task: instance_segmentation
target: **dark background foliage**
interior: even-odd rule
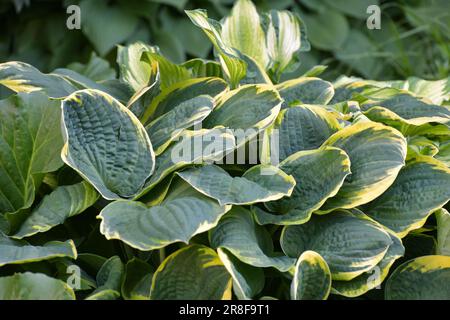
[[[46,72],[76,62],[87,63],[93,51],[97,55],[113,62],[116,54],[115,46],[140,40],[160,47],[163,53],[176,63],[191,57],[211,57],[211,46],[201,31],[192,25],[182,10],[186,9],[205,8],[211,17],[220,18],[228,13],[234,1],[230,0],[38,0],[0,0],[0,62],[15,60],[25,61]],[[303,54],[301,69],[287,77],[293,77],[318,64],[330,65],[325,77],[332,80],[341,74],[353,75],[380,80],[397,79],[415,76],[427,79],[439,79],[449,76],[450,39],[450,1],[444,0],[255,0],[259,9],[268,10],[272,8],[293,10],[300,14],[307,26],[309,39],[312,45],[312,51]],[[82,30],[67,30],[66,25],[66,7],[72,4],[80,5],[82,12]],[[370,30],[366,27],[367,7],[372,4],[379,4],[382,12],[381,30]]]

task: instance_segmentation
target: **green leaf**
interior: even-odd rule
[[[410,162],[402,169],[394,182],[383,194],[373,201],[365,205],[362,209],[366,214],[390,229],[402,236],[406,235],[409,231],[421,227],[432,212],[441,207],[450,200],[450,169],[442,163],[430,157],[420,156]]]
[[[343,14],[351,16],[355,18],[360,18],[364,19],[368,17],[367,8],[371,5],[379,5],[379,0],[324,0],[325,4],[343,13]]]
[[[282,110],[279,115],[274,125],[274,129],[278,130],[279,158],[281,161],[298,151],[317,149],[333,134],[339,130],[341,126],[336,118],[329,112],[325,109],[319,106],[307,105],[300,105]]]
[[[155,169],[152,177],[148,180],[140,194],[134,198],[139,198],[150,190],[167,176],[176,170],[194,164],[210,163],[221,160],[226,154],[235,149],[236,145],[234,136],[230,130],[222,128],[217,128],[213,129],[205,129],[193,131],[186,131],[181,135],[180,140],[172,145],[156,158]]]
[[[346,211],[337,211],[324,216],[314,215],[308,223],[294,226],[286,226],[283,230],[280,242],[283,250],[289,257],[297,257],[304,252],[308,250],[314,251],[321,255],[327,263],[331,271],[333,280],[351,280],[376,266],[385,256],[389,248],[393,243],[389,234],[378,224],[362,216],[356,216]]]
[[[332,293],[341,295],[347,297],[355,297],[360,296],[375,288],[379,289],[382,283],[388,275],[390,268],[396,260],[404,255],[405,250],[400,239],[390,232],[389,234],[393,242],[390,246],[382,260],[374,267],[349,281],[344,281],[334,280],[332,284]]]
[[[64,242],[55,241],[49,242],[42,246],[34,246],[23,240],[15,240],[8,237],[2,233],[0,233],[0,250],[2,253],[0,257],[0,266],[11,264],[20,264],[45,260],[60,257],[65,257],[76,258],[77,254],[75,246],[72,240]]]
[[[294,177],[296,182],[292,195],[273,202],[266,202],[265,206],[270,210],[277,213],[277,215],[268,213],[262,210],[255,209],[255,216],[258,223],[263,224],[281,224],[283,225],[304,223],[310,219],[312,212],[320,208],[325,201],[336,194],[343,183],[345,178],[350,174],[350,161],[346,153],[339,148],[326,147],[325,148],[316,150],[297,152],[281,162],[279,166],[281,170]]]
[[[217,248],[224,248],[241,261],[255,267],[273,267],[283,272],[288,271],[295,263],[294,259],[287,257],[280,253],[275,253],[271,237],[264,227],[257,225],[254,221],[251,212],[239,206],[234,206],[230,212],[223,217],[216,228],[211,231],[210,240],[212,247]]]
[[[112,300],[116,299],[120,297],[121,285],[124,274],[124,266],[119,257],[117,256],[113,256],[106,261],[102,266],[99,271],[96,278],[97,284],[97,289],[91,294],[85,300]]]
[[[301,254],[296,263],[294,277],[291,286],[291,300],[325,300],[327,299],[331,289],[331,275],[330,270],[326,262],[321,255],[313,251],[306,251]]]
[[[20,93],[0,102],[0,213],[15,212],[21,209],[30,207],[34,200],[35,194],[35,179],[37,174],[51,172],[57,170],[62,164],[59,154],[63,145],[63,140],[60,131],[60,122],[61,114],[58,101],[50,100],[44,93]]]
[[[186,5],[188,1],[189,0],[147,0],[151,2],[159,3],[172,6],[176,8],[181,11]]]
[[[226,300],[231,299],[231,278],[223,264],[220,260],[215,251],[207,247],[198,245],[190,245],[175,252],[165,259],[154,274],[151,290],[151,300],[158,300],[217,300],[221,299]]]
[[[32,210],[31,214],[27,217],[13,237],[19,239],[31,236],[40,232],[45,232],[56,226],[64,223],[66,219],[79,214],[94,204],[98,200],[99,196],[95,189],[85,181],[74,185],[64,186],[59,186],[51,193],[44,198],[37,208]]]
[[[216,106],[212,113],[203,121],[203,126],[207,128],[212,128],[216,126],[223,126],[232,129],[240,130],[246,135],[243,137],[238,137],[237,146],[241,146],[251,139],[256,137],[258,133],[273,123],[279,112],[282,100],[278,93],[272,86],[266,85],[245,85],[234,90],[224,93],[217,98]]]
[[[397,268],[392,274],[386,283],[385,296],[387,300],[450,300],[450,288],[448,285],[450,277],[450,256],[431,255],[417,258],[406,262]]]
[[[308,33],[308,38],[313,46],[315,48],[330,51],[340,48],[349,34],[349,25],[347,19],[341,14],[329,8],[328,10],[314,14],[303,14],[301,16],[306,24]]]
[[[261,24],[261,20],[254,4],[249,0],[238,0],[232,8],[230,16],[224,19],[222,26],[222,30],[221,35],[224,43],[231,47],[236,49],[255,60],[261,67],[265,68],[269,64],[269,59],[266,44],[265,34]]]
[[[193,59],[187,61],[182,64],[185,68],[187,68],[192,75],[197,78],[200,77],[215,77],[222,78],[223,76],[221,67],[220,63],[215,61],[207,60],[197,58]]]
[[[328,212],[336,208],[352,208],[367,203],[376,198],[386,191],[395,180],[399,171],[405,165],[406,149],[406,142],[404,137],[396,130],[380,124],[372,122],[360,122],[347,127],[339,131],[330,137],[324,144],[324,146],[333,146],[343,149],[349,156],[351,163],[351,175],[347,177],[338,193],[327,201],[321,209],[321,211]]]
[[[288,108],[289,106],[301,104],[311,104],[326,105],[332,98],[334,94],[334,89],[331,83],[318,78],[310,77],[300,77],[300,78],[289,80],[276,85],[277,90],[279,91],[280,95],[284,100],[283,104],[283,108]]]
[[[217,252],[222,262],[232,277],[233,281],[233,291],[239,300],[249,300],[262,291],[265,282],[264,273],[261,268],[256,268],[242,262],[222,248],[218,248]]]
[[[424,98],[429,99],[433,104],[440,105],[445,101],[450,99],[450,77],[445,78],[440,80],[430,81],[422,79],[415,77],[410,77],[404,81],[399,81],[391,84],[391,86],[400,89],[406,90],[415,94],[416,96]]]
[[[69,81],[59,75],[49,74],[42,74],[39,70],[28,64],[23,62],[8,62],[0,64],[0,84],[5,86],[11,90],[20,93],[28,93],[36,91],[44,91],[49,96],[53,98],[61,98],[67,96],[77,90]]]
[[[270,68],[274,73],[276,75],[281,75],[285,70],[292,71],[299,65],[299,58],[298,56],[300,51],[309,51],[310,45],[306,38],[306,34],[305,25],[298,15],[292,12],[286,11],[279,11],[273,10],[266,14],[267,25],[266,29],[267,52],[270,59]]]
[[[26,272],[27,273],[17,273],[11,276],[0,278],[0,300],[75,300],[75,295],[72,289],[67,284],[62,281],[55,279],[43,274]]]
[[[255,166],[248,170],[240,177],[232,177],[223,169],[218,166],[210,165],[189,169],[178,173],[178,175],[197,190],[206,195],[219,201],[220,206],[229,204],[236,205],[244,205],[280,199],[285,196],[290,196],[295,184],[293,177],[286,174],[281,170],[272,166],[263,165]]]
[[[67,68],[72,70],[80,74],[85,76],[90,79],[97,82],[98,81],[111,80],[116,78],[116,73],[115,69],[111,67],[108,61],[98,57],[93,51],[88,62],[84,64],[82,63],[75,62],[68,65]]]
[[[436,254],[450,256],[450,213],[446,209],[442,208],[436,212],[437,228],[437,245]]]
[[[128,261],[125,267],[125,276],[124,280],[122,284],[121,290],[123,298],[127,300],[149,300],[150,296],[150,292],[152,279],[153,275],[153,269],[150,265],[143,261],[134,257],[132,260]]]
[[[138,17],[117,5],[104,2],[95,3],[89,0],[82,0],[79,4],[82,15],[82,30],[83,32],[101,56],[105,55],[117,44],[122,42],[132,35],[138,25],[139,20]]]
[[[220,206],[216,201],[205,196],[194,190],[185,183],[180,186],[183,191],[175,190],[177,196],[170,199],[170,193],[161,204],[149,208],[142,203],[133,201],[117,201],[110,204],[103,209],[98,217],[101,221],[100,232],[108,239],[118,239],[132,247],[144,251],[158,249],[176,242],[188,242],[195,235],[207,231],[216,226],[219,220],[226,212],[230,210],[230,206]]]
[[[171,142],[179,137],[185,129],[186,129],[200,123],[210,114],[214,107],[214,101],[212,97],[205,95],[201,95],[185,101],[174,107],[166,113],[157,118],[146,126],[145,128],[152,142],[153,147],[157,156],[163,152],[168,147]]]
[[[126,108],[113,98],[104,93],[94,90],[83,90],[75,93],[64,100],[62,104],[64,121],[63,122],[65,138],[66,142],[61,155],[65,163],[75,170],[92,184],[105,199],[114,199],[132,197],[140,191],[146,180],[154,170],[154,154],[150,140],[144,128],[137,118]]]

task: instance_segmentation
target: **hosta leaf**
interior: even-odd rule
[[[397,121],[410,125],[422,125],[430,122],[443,123],[450,121],[450,109],[443,106],[435,105],[426,102],[414,96],[407,92],[391,88],[387,88],[377,89],[379,88],[365,91],[358,95],[358,100],[362,109],[367,116],[375,121],[385,122],[389,124]]]
[[[43,274],[26,272],[27,273],[17,273],[11,276],[5,277],[0,277],[0,300],[75,300],[75,295],[72,289],[64,282]]]
[[[181,103],[169,111],[148,124],[145,128],[151,140],[156,155],[160,154],[167,148],[170,143],[182,134],[183,130],[200,123],[208,116],[214,107],[214,102],[212,97],[205,95],[201,95]]]
[[[144,128],[136,117],[126,108],[113,98],[99,91],[93,90],[83,90],[75,93],[64,100],[62,105],[64,121],[63,120],[65,138],[66,142],[61,155],[65,163],[74,169],[90,182],[100,193],[105,199],[114,199],[131,197],[138,193],[144,184],[145,180],[152,174],[154,166],[154,155],[151,143]]]
[[[222,262],[232,277],[233,281],[233,293],[241,300],[249,300],[262,291],[265,282],[264,273],[261,268],[256,268],[242,262],[224,249],[220,248],[217,251]]]
[[[8,62],[0,64],[0,84],[16,92],[20,92],[25,93],[37,91],[44,91],[49,96],[53,98],[61,98],[66,96],[77,90],[69,81],[59,75],[49,74],[42,74],[39,70],[28,64],[23,62]]]
[[[222,26],[218,21],[208,18],[206,11],[202,10],[187,10],[186,13],[191,20],[195,25],[203,30],[210,40],[219,56],[225,78],[228,80],[233,88],[237,87],[240,82],[244,83],[271,83],[267,75],[260,65],[252,58],[240,52],[226,43],[222,37]]]
[[[124,41],[135,31],[139,21],[138,17],[128,11],[123,9],[116,4],[109,4],[105,2],[97,3],[87,0],[82,0],[79,5],[82,15],[82,31],[91,42],[101,56],[106,55],[115,45]]]
[[[85,64],[80,63],[76,62],[68,65],[67,68],[77,72],[78,73],[85,76],[90,79],[94,81],[98,81],[111,80],[116,78],[116,73],[115,69],[111,67],[108,61],[103,59],[99,57],[93,52],[90,57],[89,61]]]
[[[277,91],[272,87],[268,85],[245,85],[229,92],[223,94],[218,98],[216,107],[210,115],[204,120],[203,125],[208,128],[212,128],[216,126],[224,126],[231,129],[240,130],[246,135],[239,138],[236,145],[240,146],[257,135],[262,130],[268,127],[276,118],[279,112],[282,100]]]
[[[358,217],[346,211],[337,211],[324,216],[314,215],[308,223],[294,226],[288,226],[284,228],[280,242],[283,250],[289,257],[297,257],[305,251],[310,250],[317,252],[324,258],[330,268],[333,280],[351,280],[374,267],[383,259],[393,242],[390,236],[381,226],[366,218],[362,217]]]
[[[57,271],[56,277],[61,280],[66,282],[73,290],[78,291],[92,290],[96,288],[97,284],[94,278],[93,278],[76,264],[71,260],[67,258],[60,258],[52,261],[54,264]]]
[[[431,255],[417,258],[406,262],[397,268],[392,274],[386,283],[385,298],[389,300],[450,300],[450,256]]]
[[[117,201],[110,204],[103,209],[98,217],[102,220],[99,231],[108,239],[119,239],[134,248],[144,251],[157,249],[179,241],[187,243],[195,235],[206,231],[216,226],[221,216],[230,210],[230,206],[220,206],[216,201],[205,196],[194,190],[189,186],[185,192],[177,195],[175,199],[167,199],[159,205],[148,208],[143,203],[132,201]]]
[[[266,19],[268,20],[266,28],[267,53],[270,59],[270,66],[276,75],[280,75],[285,70],[289,71],[293,69],[298,65],[299,59],[298,57],[299,51],[307,51],[310,49],[310,45],[306,38],[306,32],[304,23],[297,14],[287,11],[280,11],[272,10],[267,15]]]
[[[390,236],[393,243],[389,248],[382,260],[374,267],[349,281],[342,281],[334,280],[332,284],[332,293],[348,297],[356,297],[365,294],[366,292],[375,288],[380,288],[381,284],[387,276],[391,267],[396,260],[404,255],[405,250],[400,239],[396,236],[390,233]]]
[[[404,81],[399,81],[391,84],[391,88],[392,87],[409,91],[413,93],[417,96],[429,99],[433,104],[441,105],[445,101],[450,99],[450,77],[445,78],[440,80],[430,81],[422,79],[415,77],[410,77]]]
[[[168,299],[173,300],[217,300],[222,299],[227,300],[231,299],[231,278],[223,264],[220,260],[215,251],[207,247],[198,245],[191,245],[175,252],[165,259],[154,274],[150,295],[152,300],[164,300]]]
[[[180,138],[180,140],[172,145],[156,158],[155,170],[151,178],[147,181],[143,190],[138,197],[146,193],[163,179],[176,170],[189,165],[207,163],[221,160],[226,154],[235,149],[236,145],[234,136],[230,130],[222,128],[216,128],[214,129],[205,129],[194,131],[185,131]]]
[[[266,47],[265,35],[261,23],[260,17],[254,4],[249,0],[238,0],[233,7],[230,15],[223,22],[221,35],[224,42],[229,46],[238,50],[242,53],[254,59],[260,66],[265,68],[269,61],[268,53]]]
[[[0,266],[11,264],[19,264],[40,261],[60,257],[65,257],[76,258],[77,254],[75,246],[72,240],[69,240],[65,242],[61,242],[57,241],[49,242],[42,246],[34,246],[23,240],[18,240],[12,239],[0,232],[0,252],[3,252],[0,256]]]
[[[436,254],[450,256],[450,213],[446,209],[442,208],[436,212],[437,228],[437,245]]]
[[[232,177],[223,169],[214,165],[210,165],[201,167],[189,169],[178,173],[178,175],[197,190],[204,194],[217,200],[222,205],[230,204],[237,205],[243,205],[280,199],[284,196],[289,196],[295,184],[295,180],[278,168],[271,166],[254,166],[243,174],[242,177]]]
[[[120,297],[121,285],[124,274],[124,266],[119,257],[117,256],[113,256],[106,261],[102,266],[98,272],[96,277],[97,285],[97,289],[85,299],[89,300],[112,300],[116,299]]]
[[[148,122],[157,118],[176,108],[178,106],[187,101],[194,99],[201,95],[207,95],[213,97],[224,91],[227,87],[227,85],[225,81],[219,78],[210,77],[208,78],[203,78],[191,79],[177,83],[167,88],[154,99],[143,115],[142,122],[147,124]]]
[[[222,78],[223,76],[221,66],[219,62],[210,60],[206,60],[198,58],[192,59],[185,62],[182,65],[189,70],[193,77],[215,77]]]
[[[291,286],[291,300],[326,300],[331,290],[331,275],[330,270],[325,260],[317,253],[313,251],[304,251],[301,255],[296,263],[294,277]]]
[[[301,104],[310,104],[325,105],[329,103],[334,94],[334,89],[331,83],[318,78],[310,77],[300,77],[300,78],[289,80],[276,85],[277,90],[279,91],[280,95],[284,100],[282,108],[288,108],[289,106]]]
[[[441,161],[447,165],[449,168],[450,166],[450,140],[444,142],[439,144],[438,151],[436,155],[435,153],[435,158]]]
[[[57,170],[62,164],[59,154],[63,145],[63,140],[60,131],[60,121],[61,115],[58,101],[50,100],[44,93],[20,93],[0,102],[0,213],[11,212],[30,207],[34,199],[35,185],[34,179],[38,173],[45,173]]]
[[[325,201],[336,194],[347,176],[350,174],[350,161],[345,152],[338,148],[326,147],[322,149],[307,151],[301,151],[292,155],[280,163],[280,169],[294,177],[296,182],[292,195],[273,202],[266,202],[265,205],[268,209],[277,213],[278,215],[268,213],[255,207],[255,217],[259,224],[298,224],[306,222],[311,216],[312,212],[320,208]]]
[[[93,187],[85,181],[74,185],[57,187],[52,193],[44,197],[39,206],[32,210],[31,214],[28,216],[13,237],[19,239],[33,235],[40,232],[45,232],[52,228],[65,222],[66,219],[81,213],[86,209],[93,205],[97,200],[100,197]]]
[[[133,258],[132,260],[128,261],[125,267],[125,276],[124,280],[122,284],[121,290],[123,298],[127,300],[149,300],[150,296],[150,292],[152,279],[153,275],[153,268],[147,263],[137,258]]]
[[[282,110],[279,115],[274,125],[274,129],[278,129],[279,149],[279,158],[281,161],[298,151],[316,149],[320,147],[324,141],[341,128],[336,118],[329,112],[322,107],[316,106],[299,105]]]
[[[402,236],[406,235],[409,231],[421,227],[432,212],[441,207],[450,199],[450,169],[442,163],[430,157],[421,156],[406,165],[400,172],[397,178],[391,186],[383,194],[373,201],[365,205],[362,209],[366,214],[395,232]]]
[[[137,42],[127,46],[118,46],[117,57],[117,61],[120,71],[120,79],[127,84],[136,92],[149,85],[153,70],[151,65],[140,60],[144,52],[153,50],[151,49],[153,48],[141,42]]]
[[[368,17],[367,8],[371,5],[379,5],[379,0],[324,0],[325,4],[347,15],[357,18],[364,19]]]
[[[404,166],[406,154],[406,142],[403,136],[396,130],[380,124],[371,122],[361,122],[342,129],[330,137],[324,144],[324,146],[333,146],[343,149],[349,156],[351,163],[351,169],[352,174],[346,178],[343,185],[335,197],[329,199],[321,209],[323,211],[330,211],[335,208],[350,208],[367,203],[381,195],[394,181],[400,169]]]
[[[271,237],[264,227],[257,225],[254,221],[251,212],[242,207],[234,206],[230,212],[223,217],[216,228],[212,230],[210,237],[211,245],[216,248],[224,248],[241,261],[247,264],[257,267],[273,267],[283,272],[288,271],[294,265],[295,260],[285,256],[280,253],[275,253]]]

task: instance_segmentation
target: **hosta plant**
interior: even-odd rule
[[[215,61],[195,59],[176,65],[160,53],[158,48],[139,42],[117,49],[118,79],[92,77],[92,73],[62,67],[46,75],[30,65],[14,61],[0,64],[0,83],[16,93],[0,102],[0,299],[228,299],[336,299],[342,297],[358,297],[396,299],[450,299],[450,216],[445,206],[450,198],[450,118],[448,81],[427,81],[415,78],[388,82],[342,77],[331,83],[318,78],[324,67],[317,66],[299,78],[283,82],[280,75],[296,67],[309,46],[303,22],[296,14],[286,11],[258,12],[249,0],[239,0],[228,17],[219,22],[208,17],[204,10],[186,11],[191,21],[210,39],[215,51]]]

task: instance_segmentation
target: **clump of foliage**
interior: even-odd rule
[[[89,64],[42,73],[31,65],[16,61],[0,64],[0,83],[16,93],[0,102],[0,299],[255,299],[272,297],[278,299],[321,299],[347,297],[402,299],[450,299],[449,287],[442,282],[450,276],[450,215],[444,207],[450,198],[450,97],[448,80],[428,81],[416,78],[387,82],[341,77],[333,83],[318,78],[326,67],[316,66],[298,78],[283,81],[283,74],[297,68],[302,52],[310,48],[301,18],[291,11],[275,11],[259,14],[250,0],[239,0],[228,17],[220,22],[210,18],[205,10],[186,11],[193,24],[201,29],[214,47],[215,60],[193,59],[177,65],[169,60],[156,48],[140,42],[118,48],[117,56],[120,78],[110,77],[110,64],[96,56]],[[244,150],[244,163],[222,161]],[[259,153],[256,161],[251,161],[251,143],[256,139]],[[236,134],[239,129],[248,133],[243,137]]]

